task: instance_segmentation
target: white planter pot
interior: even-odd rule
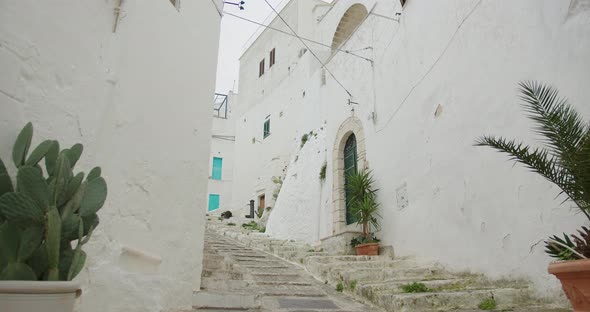
[[[81,293],[80,285],[76,282],[59,282],[37,281],[0,281],[0,311],[5,312],[35,312],[39,311],[50,312],[72,312],[76,299]]]

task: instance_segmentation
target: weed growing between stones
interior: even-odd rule
[[[236,224],[231,222],[226,224],[228,225],[226,226],[235,226]]]
[[[491,297],[482,301],[478,306],[479,309],[484,310],[494,310],[497,306],[496,300],[492,297]]]
[[[343,286],[342,282],[339,282],[336,286],[336,291],[341,292],[343,292],[344,288],[344,284]]]
[[[431,291],[425,284],[417,282],[414,282],[414,283],[402,285],[401,288],[403,292],[408,293],[418,293],[429,292]]]
[[[349,286],[352,291],[354,291],[355,290],[358,283],[358,281],[356,280],[354,280],[350,282],[350,286]]]
[[[254,231],[259,231],[261,230],[258,225],[255,221],[250,221],[252,222],[242,224],[242,227],[246,229],[248,229]]]

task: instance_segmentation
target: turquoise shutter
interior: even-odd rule
[[[215,180],[221,180],[222,178],[222,162],[223,164],[222,158],[213,157],[212,179]]]
[[[212,211],[218,209],[219,207],[220,196],[217,194],[209,194],[209,200],[208,211]]]

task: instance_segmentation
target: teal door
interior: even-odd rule
[[[219,208],[220,196],[217,194],[209,194],[209,198],[208,211],[212,211],[215,210]]]
[[[347,140],[345,145],[344,152],[344,167],[345,189],[346,211],[346,220],[347,224],[351,224],[356,222],[355,218],[352,215],[350,209],[350,193],[347,186],[348,185],[349,175],[357,172],[357,162],[358,164],[357,155],[356,137],[352,133]]]
[[[222,158],[214,157],[213,160],[212,175],[212,179],[215,180],[221,180],[222,178],[222,166],[223,160]]]

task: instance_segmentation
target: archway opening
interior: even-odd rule
[[[332,43],[331,47],[333,51],[339,48],[352,34],[365,19],[368,14],[368,12],[365,6],[357,3],[353,5],[345,12],[338,25],[335,32]]]

